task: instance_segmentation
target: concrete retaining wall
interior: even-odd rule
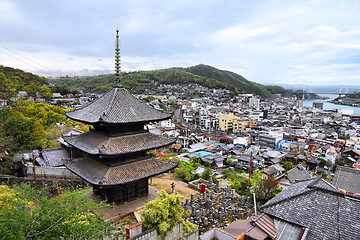
[[[173,229],[173,230],[168,232],[167,236],[164,238],[159,234],[158,233],[156,229],[151,229],[139,235],[132,238],[130,239],[133,240],[198,240],[199,238],[199,232],[200,231],[196,230],[189,234],[185,236],[183,236],[183,223],[180,221]]]
[[[54,177],[68,179],[80,179],[79,177],[64,167],[45,167],[35,166],[35,172],[36,176],[41,177],[47,178],[48,177]],[[33,176],[34,174],[34,170],[33,166],[27,166],[27,174]]]

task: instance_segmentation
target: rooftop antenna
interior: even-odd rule
[[[116,32],[116,36],[115,51],[115,77],[116,87],[122,87],[121,84],[121,66],[120,53],[119,36],[119,31],[117,28]]]

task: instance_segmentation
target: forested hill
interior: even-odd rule
[[[272,94],[289,92],[282,87],[274,86],[266,86],[250,81],[249,81],[240,75],[229,71],[220,70],[207,65],[200,64],[192,67],[184,68],[175,68],[147,71],[143,71],[124,73],[122,80],[122,85],[134,93],[142,93],[144,88],[156,91],[157,87],[152,83],[156,82],[160,84],[185,84],[196,83],[203,86],[211,88],[222,88],[230,90],[235,93],[252,93],[266,97],[270,97]],[[51,82],[57,86],[63,86],[73,90],[83,90],[86,92],[104,92],[110,89],[114,84],[114,74],[108,74],[110,75],[95,76],[83,78],[63,78],[56,80],[51,80]]]
[[[15,96],[18,91],[26,91],[30,96],[34,96],[38,93],[42,94],[43,97],[47,98],[51,98],[51,90],[43,85],[48,83],[48,79],[44,77],[40,77],[40,76],[17,69],[0,65],[0,99],[8,99]]]

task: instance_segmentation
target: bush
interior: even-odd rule
[[[291,162],[283,162],[283,165],[286,171],[288,171],[292,169],[293,167],[293,163]]]
[[[212,172],[211,168],[207,168],[209,167],[205,168],[205,170],[201,176],[201,178],[205,180],[209,180],[210,176]]]
[[[324,167],[327,163],[327,161],[325,159],[321,158],[319,158],[320,162],[319,165],[320,167]]]
[[[105,206],[109,206],[102,203],[98,204],[84,197],[85,191],[73,190],[65,190],[59,195],[55,197],[48,197],[44,191],[37,190],[28,184],[22,184],[9,187],[5,185],[0,185],[0,233],[1,239],[88,239],[92,238],[97,239],[102,239],[106,235],[111,238],[111,232],[115,229],[112,225],[110,221],[105,221],[101,216],[93,213],[98,211]]]
[[[184,164],[180,164],[174,171],[176,177],[181,179],[182,180],[186,182],[189,182],[190,178],[191,180],[191,175],[190,171]]]
[[[161,192],[158,192],[158,197],[154,200],[149,202],[145,205],[145,209],[140,213],[142,217],[142,222],[145,229],[150,229],[155,227],[162,236],[165,237],[168,231],[172,229],[181,219],[184,225],[183,226],[184,233],[188,234],[189,233],[197,228],[195,224],[182,220],[186,213],[182,207],[180,201],[183,197],[177,194],[172,194],[168,195],[163,189]]]

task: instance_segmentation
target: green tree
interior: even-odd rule
[[[91,239],[101,239],[105,236],[111,236],[113,232],[114,228],[110,222],[106,221],[99,215],[93,213],[100,211],[101,207],[106,206],[102,203],[98,204],[84,197],[85,191],[76,190],[74,191],[66,190],[56,197],[47,197],[43,191],[36,190],[27,184],[23,184],[10,187],[4,185],[0,185],[0,233],[1,239]]]
[[[248,178],[235,178],[231,180],[232,186],[238,194],[242,195],[246,195],[247,194],[248,184]]]
[[[191,173],[189,169],[190,168],[187,168],[185,164],[181,163],[179,165],[174,171],[176,177],[181,179],[186,182],[189,182],[191,179]]]
[[[42,95],[46,100],[50,100],[52,96],[52,94],[51,89],[44,86],[41,86],[37,88],[38,93]]]
[[[181,205],[182,196],[177,194],[172,194],[168,195],[163,189],[161,192],[158,192],[158,197],[154,200],[149,202],[145,205],[145,209],[140,213],[142,217],[142,223],[145,229],[149,229],[156,228],[160,234],[164,237],[166,236],[168,231],[172,229],[178,222],[182,220],[184,224],[184,235],[196,229],[197,227],[196,225],[184,220],[183,219],[187,213],[184,210]]]
[[[280,192],[281,192],[281,189],[278,181],[271,177],[266,178],[268,179],[260,179],[257,183],[252,186],[253,188],[253,192],[254,192],[256,196],[256,200],[260,202],[260,203],[264,203],[266,202],[275,196]]]
[[[327,165],[327,161],[325,159],[321,158],[319,158],[320,161],[319,166],[321,167],[325,167],[323,166]]]
[[[209,178],[212,172],[212,169],[208,167],[207,166],[201,176],[201,178],[205,180],[209,180]]]
[[[46,143],[46,138],[47,136],[43,126],[38,121],[31,118],[25,117],[21,112],[15,113],[9,118],[5,121],[4,126],[4,130],[7,136],[13,138],[18,148],[24,150],[38,149],[42,149]]]
[[[165,105],[161,103],[157,104],[159,105],[159,107],[165,111],[167,111],[167,109]]]
[[[10,98],[15,96],[17,92],[14,84],[11,80],[6,77],[4,73],[0,72],[0,99],[4,99],[6,100],[10,99]]]
[[[283,165],[286,171],[288,171],[292,169],[293,167],[293,163],[291,162],[283,162]]]

